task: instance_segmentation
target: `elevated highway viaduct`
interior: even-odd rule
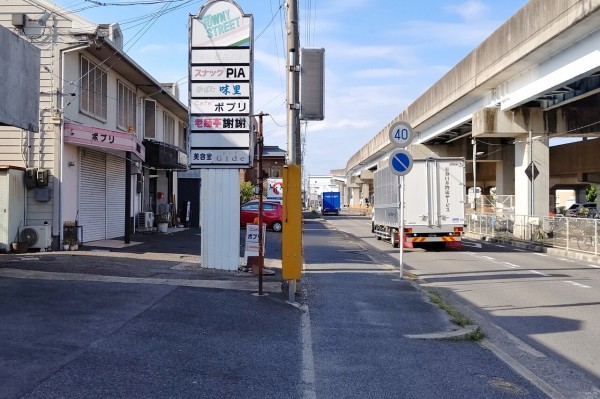
[[[416,135],[408,149],[415,159],[431,156],[459,156],[467,159],[467,181],[485,191],[495,186],[498,195],[515,195],[515,214],[544,215],[553,211],[552,195],[556,189],[569,187],[578,190],[579,196],[588,184],[600,184],[600,140],[591,140],[600,134],[600,0],[530,0],[527,4],[417,99],[385,126],[349,159],[345,168],[331,171],[341,185],[345,202],[356,206],[371,194],[373,172],[385,161],[392,149],[388,135],[390,126],[398,120],[410,123]],[[526,169],[531,168],[532,161],[538,173],[531,188]],[[584,138],[575,144],[553,145],[562,138]]]

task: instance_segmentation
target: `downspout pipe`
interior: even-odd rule
[[[64,155],[64,125],[65,101],[64,95],[60,95],[60,108],[59,112],[60,118],[60,148],[59,152],[60,156],[59,169],[59,208],[58,213],[59,225],[59,234],[60,242],[62,242],[63,236],[63,230],[60,226],[64,224],[62,208],[63,208],[63,183],[64,175],[63,177]],[[89,48],[89,43],[84,45],[80,45],[60,50],[61,54],[60,76],[61,80],[59,84],[60,89],[60,93],[64,93],[65,71],[65,54]]]

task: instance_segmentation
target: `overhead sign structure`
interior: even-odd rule
[[[409,123],[403,122],[395,122],[390,128],[389,133],[390,141],[394,146],[402,148],[406,147],[412,142],[413,138],[413,133],[412,128]]]
[[[191,168],[247,168],[252,166],[251,128],[250,117],[253,111],[253,16],[245,13],[235,2],[228,0],[209,0],[200,9],[197,15],[190,15],[189,62],[189,74],[190,150],[189,159]]]
[[[392,173],[399,176],[404,176],[410,172],[414,164],[413,159],[411,155],[407,150],[401,149],[397,149],[391,153],[389,159],[389,166]]]

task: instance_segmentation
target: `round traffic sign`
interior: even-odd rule
[[[394,146],[399,147],[405,147],[409,145],[412,141],[413,137],[413,133],[412,128],[407,122],[395,122],[390,128],[389,133],[390,141]]]
[[[409,173],[413,166],[413,159],[410,153],[403,149],[397,149],[390,154],[389,161],[389,166],[392,172],[393,173],[399,176],[403,176]]]

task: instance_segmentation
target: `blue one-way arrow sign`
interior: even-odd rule
[[[389,160],[389,166],[392,172],[393,173],[399,176],[403,176],[409,173],[413,166],[413,160],[411,154],[407,151],[403,149],[398,149],[393,151],[390,155]]]

